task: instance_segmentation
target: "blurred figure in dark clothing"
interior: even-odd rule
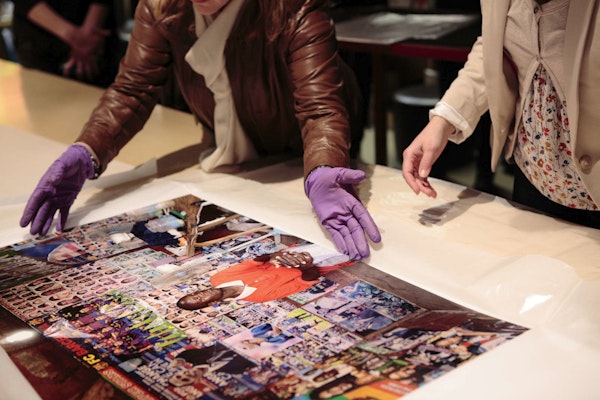
[[[359,155],[361,143],[364,135],[364,129],[369,125],[369,112],[371,89],[372,67],[372,59],[370,53],[357,52],[342,50],[338,51],[343,60],[349,65],[356,75],[363,101],[362,117],[361,115],[363,129],[360,135],[351,137],[350,157],[355,160]],[[351,8],[350,12],[356,12],[363,8],[373,8],[377,6],[383,6],[387,4],[387,0],[335,0],[331,1],[332,7],[336,12],[341,11],[343,12],[344,8]]]
[[[113,4],[111,0],[19,0],[14,3],[13,31],[17,60],[22,66],[69,77],[99,86],[105,87],[113,81],[124,46],[120,44],[114,25]]]

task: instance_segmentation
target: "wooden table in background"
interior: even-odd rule
[[[373,122],[375,134],[375,159],[377,164],[388,165],[387,154],[387,110],[385,73],[386,69],[385,60],[389,57],[410,57],[457,62],[461,63],[465,62],[472,46],[480,32],[480,19],[470,25],[459,29],[435,40],[409,40],[388,44],[369,43],[362,41],[356,41],[345,39],[338,39],[340,49],[347,51],[369,53],[372,57],[372,76]],[[359,9],[349,9],[333,12],[334,20],[342,20],[350,18],[353,12],[358,13]],[[385,11],[381,7],[377,7],[370,12]],[[364,15],[364,10],[359,14],[353,15]]]
[[[43,136],[69,145],[76,139],[103,92],[100,88],[32,69],[22,68],[19,64],[0,59],[0,124]],[[181,148],[201,142],[202,134],[202,127],[196,124],[192,115],[175,109],[157,105],[145,126],[120,152],[116,160],[132,165],[140,165],[150,158],[163,156]]]

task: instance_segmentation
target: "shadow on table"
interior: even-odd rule
[[[474,205],[487,203],[493,201],[493,197],[473,189],[466,188],[459,193],[457,200],[423,210],[419,215],[419,221],[423,226],[443,225],[455,219],[461,215]]]
[[[457,200],[423,210],[419,215],[419,222],[425,226],[441,226],[451,221],[464,214],[470,208],[476,205],[488,203],[494,201],[494,196],[471,188],[466,188],[457,195]],[[546,215],[542,212],[538,210],[510,200],[507,200],[510,206],[521,210],[530,212],[541,215]],[[547,215],[547,216],[558,221],[555,217]]]

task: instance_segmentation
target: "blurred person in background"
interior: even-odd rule
[[[122,47],[116,34],[112,0],[19,0],[14,2],[14,13],[12,27],[17,60],[22,66],[72,78],[106,88],[113,80],[118,68],[118,62],[122,54]]]

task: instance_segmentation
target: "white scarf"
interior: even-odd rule
[[[218,167],[228,165],[237,164],[257,158],[257,153],[249,139],[246,135],[239,121],[231,91],[230,83],[225,65],[224,46],[244,0],[232,0],[214,20],[210,17],[205,17],[194,9],[196,32],[198,39],[186,54],[185,59],[193,70],[204,77],[208,89],[213,93],[215,101],[214,122],[214,128],[216,148],[212,148],[200,155],[200,167],[207,172],[213,171]]]

